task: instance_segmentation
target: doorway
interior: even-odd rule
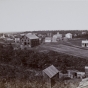
[[[85,44],[85,48],[87,46],[86,42]]]

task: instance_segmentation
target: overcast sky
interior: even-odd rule
[[[44,30],[76,30],[83,30],[88,29],[88,1],[86,0],[54,0],[0,0],[0,32],[6,32],[21,31]]]

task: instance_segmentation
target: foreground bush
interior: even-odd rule
[[[43,82],[37,81],[32,82],[30,81],[24,80],[26,81],[20,80],[11,80],[7,81],[5,80],[0,80],[0,88],[48,88],[45,83],[44,85]],[[55,88],[76,88],[79,84],[79,80],[68,80],[70,81],[66,81],[56,82],[56,84],[52,87]]]

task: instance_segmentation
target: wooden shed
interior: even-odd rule
[[[59,71],[52,65],[47,68],[43,70],[43,81],[47,84],[47,88],[51,88],[55,85],[56,79],[59,79]]]

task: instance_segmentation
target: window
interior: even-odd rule
[[[24,41],[24,45],[27,45],[26,41],[25,43]]]
[[[28,46],[30,44],[28,41]]]

